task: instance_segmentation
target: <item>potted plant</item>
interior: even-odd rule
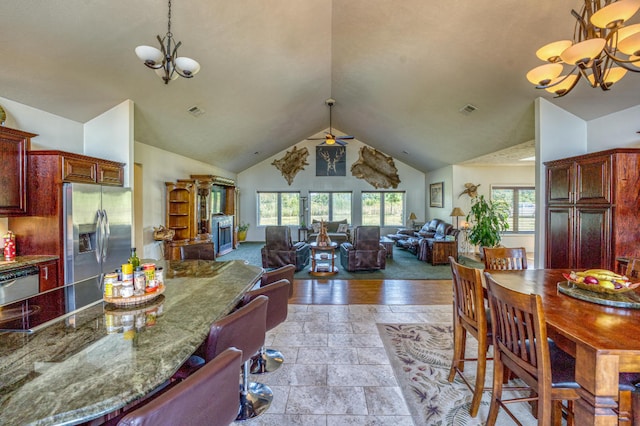
[[[238,240],[240,241],[244,241],[246,240],[247,232],[249,228],[250,225],[246,223],[241,223],[238,227]]]
[[[470,211],[466,218],[467,222],[471,223],[468,236],[468,241],[480,247],[480,257],[483,258],[483,247],[494,247],[498,246],[501,240],[501,233],[509,228],[508,219],[508,210],[507,205],[503,202],[494,202],[485,200],[484,196],[481,195],[473,200]]]

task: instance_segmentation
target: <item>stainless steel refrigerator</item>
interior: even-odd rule
[[[64,246],[64,276],[65,284],[76,284],[67,287],[66,308],[67,312],[83,307],[102,298],[102,278],[104,273],[112,272],[128,260],[131,247],[131,231],[132,209],[131,190],[127,188],[76,183],[65,183],[63,188]]]

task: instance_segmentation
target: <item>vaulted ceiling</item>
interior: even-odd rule
[[[524,78],[527,71],[540,63],[535,56],[538,46],[573,35],[572,8],[579,10],[581,1],[538,0],[530,3],[517,0],[427,2],[423,0],[260,0],[233,1],[211,0],[172,0],[172,31],[177,41],[183,41],[178,54],[196,59],[203,68],[193,79],[178,78],[167,85],[137,59],[133,49],[142,44],[157,46],[156,35],[164,36],[167,29],[167,3],[157,0],[35,0],[23,1],[1,0],[0,96],[83,123],[129,98],[135,102],[135,140],[212,164],[237,173],[328,127],[327,97],[336,99],[332,127],[425,172],[534,140],[534,98],[541,96],[586,120],[637,105],[640,99],[640,75],[629,74],[609,92],[588,88],[583,82],[567,97],[555,99],[547,92],[537,90]],[[195,118],[187,111],[195,105],[205,113]],[[478,108],[468,115],[459,111],[468,103]]]

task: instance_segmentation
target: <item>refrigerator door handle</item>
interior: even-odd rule
[[[102,220],[101,211],[97,209],[96,214],[96,225],[95,229],[96,241],[96,245],[95,252],[96,260],[99,264],[101,262],[102,244]]]
[[[103,260],[107,258],[108,252],[108,244],[110,236],[110,225],[106,210],[103,209],[102,211],[104,218],[104,226],[105,230],[104,239],[103,256]]]

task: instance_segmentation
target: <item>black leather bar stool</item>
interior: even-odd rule
[[[194,426],[227,426],[234,421],[237,415],[237,399],[238,368],[241,366],[242,352],[235,348],[228,348],[188,378],[155,397],[134,408],[120,419],[118,426],[172,426],[182,424],[188,424]]]
[[[267,296],[269,300],[267,311],[266,324],[266,330],[269,331],[286,320],[288,312],[288,304],[289,290],[291,286],[288,280],[283,279],[255,290],[246,293],[243,300],[243,306],[260,296]],[[281,352],[275,349],[266,349],[263,344],[258,354],[252,357],[250,369],[252,374],[262,374],[272,372],[278,369],[285,360]]]

